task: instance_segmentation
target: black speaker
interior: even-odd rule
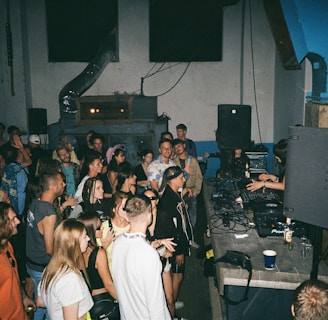
[[[222,1],[212,0],[203,1],[195,0],[157,0],[155,1],[149,1],[149,58],[151,62],[171,62],[210,61],[222,61],[222,56],[223,13]]]
[[[289,135],[287,151],[286,182],[284,194],[284,214],[289,218],[321,227],[328,228],[327,210],[328,206],[328,133],[328,128],[302,127],[289,127]]]
[[[47,110],[43,108],[32,108],[28,109],[28,119],[29,133],[32,134],[47,134]]]
[[[225,105],[218,105],[218,122],[217,139],[218,145],[220,149],[235,149],[239,148],[244,149],[249,149],[251,142],[251,106],[247,105],[232,105],[229,104]]]

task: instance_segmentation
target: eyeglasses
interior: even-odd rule
[[[7,258],[9,259],[13,268],[15,268],[16,264],[14,259],[12,257],[9,251],[7,249],[6,254]]]
[[[155,196],[147,197],[151,200],[155,200],[159,199]]]

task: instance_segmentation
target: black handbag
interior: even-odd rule
[[[249,286],[252,276],[252,264],[250,258],[250,256],[242,252],[238,251],[231,250],[227,250],[225,254],[221,257],[215,260],[213,264],[220,262],[228,263],[232,265],[238,266],[242,268],[247,270],[249,274],[247,283],[243,297],[239,300],[235,301],[228,298],[227,294],[224,294],[223,298],[224,298],[227,303],[232,305],[236,305],[248,299],[248,296]]]
[[[244,301],[248,298],[249,285],[252,277],[252,264],[250,258],[250,256],[242,252],[233,250],[227,250],[225,254],[219,258],[215,260],[214,258],[214,254],[211,243],[202,250],[198,252],[197,257],[203,259],[204,273],[205,277],[215,277],[216,280],[216,275],[215,264],[221,262],[228,263],[232,265],[240,267],[247,270],[249,274],[247,283],[243,297],[237,301],[229,299],[226,293],[222,296],[227,303],[232,305],[236,305]]]
[[[113,299],[109,293],[104,293],[93,296],[94,305],[90,311],[91,319],[94,320],[119,320],[120,318],[119,304]]]

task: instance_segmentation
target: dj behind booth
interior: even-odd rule
[[[219,180],[217,192],[212,195],[218,203],[217,207],[225,201],[231,200],[236,197],[241,206],[252,213],[252,222],[259,232],[260,236],[277,235],[283,235],[286,224],[286,219],[283,215],[283,192],[285,185],[285,178],[287,151],[287,140],[283,139],[273,146],[274,155],[276,160],[279,165],[279,171],[277,175],[267,174],[267,163],[266,159],[268,155],[267,149],[262,145],[255,147],[251,145],[250,133],[251,131],[251,107],[246,105],[218,105],[218,128],[216,132],[216,138],[220,152],[208,155],[211,157],[219,157],[221,161],[221,166],[216,175]],[[289,226],[289,228],[294,227],[294,236],[298,233],[299,226]],[[301,234],[305,232],[302,228]]]
[[[218,303],[221,309],[223,319],[234,320],[243,320],[264,319],[268,320],[285,319],[292,319],[290,307],[294,290],[303,281],[309,279],[312,263],[312,246],[308,238],[308,231],[305,224],[293,221],[289,227],[293,229],[292,247],[284,242],[284,231],[286,227],[286,218],[283,214],[281,200],[275,191],[266,188],[252,193],[246,189],[242,189],[244,184],[243,179],[227,179],[209,178],[204,183],[204,200],[208,221],[213,253],[213,262],[225,256],[228,250],[237,251],[243,255],[232,263],[222,261],[214,264],[215,272],[215,280],[220,296]],[[277,255],[274,270],[266,270],[264,266],[264,260],[262,252],[267,249],[276,251]],[[328,281],[328,265],[320,263],[320,279]],[[251,263],[250,267],[240,259],[245,259]]]
[[[281,173],[275,176],[266,173],[266,168],[256,168],[252,171],[253,163],[259,163],[259,158],[254,162],[252,151],[245,153],[249,160],[243,172],[231,170],[232,174],[208,179],[204,183],[203,195],[208,221],[212,247],[212,257],[214,265],[216,281],[220,297],[219,303],[223,318],[231,320],[262,319],[270,320],[283,319],[292,319],[290,308],[293,293],[296,287],[302,282],[309,279],[314,267],[313,262],[315,247],[309,237],[309,225],[301,219],[286,219],[283,194],[285,187],[285,172],[287,160],[281,153],[277,160],[281,160]],[[218,128],[218,143],[220,150],[249,150],[249,140],[240,140],[240,131],[234,128],[233,132],[239,132],[237,136],[226,136],[224,131]],[[277,254],[274,268],[269,270],[264,267],[263,250],[274,250]],[[328,282],[328,266],[323,262],[318,261],[318,275],[321,280]],[[224,105],[222,110],[225,117],[227,112],[232,117],[240,111],[243,106],[236,107]],[[275,156],[279,155],[282,148],[286,155],[287,141],[280,141],[275,147]],[[286,234],[293,236],[285,239]]]
[[[254,180],[246,186],[247,190],[255,191],[261,188],[268,188],[278,190],[277,192],[280,196],[281,199],[283,199],[283,191],[285,188],[285,178],[287,154],[287,148],[288,144],[287,139],[281,139],[278,143],[274,145],[274,149],[273,150],[275,158],[279,166],[279,174],[277,175],[270,174],[263,172],[259,174],[256,180]]]
[[[254,191],[249,191],[247,187],[252,178],[258,179],[261,175],[251,173],[251,177],[213,178],[206,180],[204,184],[204,201],[207,214],[214,257],[212,261],[218,261],[219,257],[224,261],[215,263],[216,281],[220,295],[220,306],[223,319],[249,320],[258,319],[274,320],[279,319],[292,319],[290,307],[294,290],[303,281],[309,279],[312,266],[313,247],[309,238],[309,226],[305,223],[294,220],[287,223],[283,210],[283,203],[281,195],[275,190],[267,187],[271,182],[260,183],[261,187]],[[267,249],[277,251],[277,256],[274,270],[266,270],[264,266],[264,260],[262,252]],[[243,255],[232,261],[232,265],[224,260],[228,250],[237,251]],[[320,266],[320,277],[326,281],[328,280],[328,267],[323,262]],[[292,232],[291,242],[287,244],[285,237],[287,232]],[[251,263],[246,265],[245,261]]]

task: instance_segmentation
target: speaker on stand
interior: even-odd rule
[[[251,106],[247,105],[235,105],[229,104],[225,105],[221,104],[223,105],[218,105],[218,122],[217,139],[218,145],[220,149],[228,149],[232,150],[237,149],[249,149],[251,144]]]

